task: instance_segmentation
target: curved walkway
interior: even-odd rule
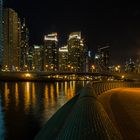
[[[99,96],[99,100],[103,105],[110,118],[112,121],[116,126],[121,133],[123,137],[124,140],[140,140],[140,88],[116,88],[118,89],[113,89]]]

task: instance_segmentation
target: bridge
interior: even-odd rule
[[[140,97],[139,93],[140,89],[140,82],[124,82],[118,81],[120,82],[91,82],[84,88],[74,97],[55,113],[37,135],[34,140],[94,140],[136,140],[140,139],[140,111],[139,113],[140,107]]]
[[[103,80],[111,80],[109,79],[116,80],[122,80],[122,76],[124,77],[123,79],[130,80],[128,79],[135,80],[139,81],[140,79],[140,74],[130,73],[119,73],[101,72],[100,73],[94,72],[63,72],[59,71],[45,72],[33,72],[23,71],[21,72],[0,72],[0,80],[25,80],[35,81],[33,80],[42,81],[46,81],[51,79],[56,80],[98,80],[96,81]]]

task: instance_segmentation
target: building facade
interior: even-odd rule
[[[58,42],[57,33],[50,33],[52,34],[45,35],[44,38],[44,58],[43,56],[44,60],[44,70],[47,71],[57,71],[58,69]]]
[[[110,50],[109,52],[110,46],[103,46],[105,47],[100,47],[98,48],[98,52],[95,56],[95,64],[98,72],[103,71],[108,71],[109,69],[109,62]]]
[[[136,70],[136,65],[134,61],[133,62],[131,58],[130,57],[129,61],[126,62],[125,67],[125,72],[129,72],[127,73],[131,72],[135,72]]]
[[[68,71],[69,67],[68,62],[68,46],[64,46],[60,48],[59,49],[59,70],[62,71]]]
[[[18,15],[13,9],[7,8],[8,9],[4,9],[4,29],[3,27],[4,33],[4,51],[3,55],[4,53],[3,62],[3,69],[11,71],[16,71],[20,69],[20,56],[21,40],[21,25],[20,21],[18,17]]]
[[[25,22],[25,18],[21,27],[21,42],[20,57],[21,57],[20,60],[20,66],[21,70],[24,70],[26,65],[28,65],[28,61],[29,51],[29,32],[28,27],[27,29]]]
[[[140,60],[138,59],[136,60],[135,69],[136,73],[140,73]]]
[[[85,68],[84,69],[86,61],[85,50],[86,52],[83,40],[81,37],[81,32],[74,32],[69,35],[68,44],[68,54],[69,52],[68,59],[68,65],[70,66],[70,70],[74,72],[83,72]]]
[[[3,62],[3,2],[4,1],[0,0],[0,70],[1,70]]]
[[[42,71],[43,69],[43,56],[42,58],[43,54],[43,46],[35,45],[34,44],[33,55],[33,63],[32,70],[37,71]]]

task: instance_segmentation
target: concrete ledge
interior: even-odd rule
[[[98,101],[94,92],[93,88],[89,87],[87,87],[80,91],[80,96],[78,95],[76,96],[72,99],[66,104],[57,112],[54,115],[46,124],[36,137],[35,140],[85,140],[122,140],[122,138],[120,134],[114,126],[110,120],[108,116],[100,102]]]
[[[77,95],[73,98],[62,107],[50,118],[46,124],[41,130],[35,138],[35,140],[55,140],[56,137],[64,124],[69,114],[73,109],[73,107],[79,96],[80,95]]]
[[[69,115],[64,125],[56,139],[59,140],[101,140],[122,140],[122,138],[120,134],[114,126],[110,120],[107,114],[102,106],[100,102],[99,102],[95,99],[91,97],[86,97],[88,98],[81,98],[75,105],[73,110],[72,111]]]

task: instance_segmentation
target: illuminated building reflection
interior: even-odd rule
[[[18,107],[19,101],[19,96],[18,83],[15,83],[15,101],[16,107]]]
[[[2,97],[3,101],[3,105],[4,111],[8,114],[7,118],[11,118],[17,121],[18,125],[16,126],[19,126],[21,122],[22,124],[23,117],[26,121],[28,115],[33,118],[39,119],[40,125],[41,126],[60,108],[69,100],[74,96],[77,91],[76,86],[77,82],[75,81],[71,81],[67,82],[58,82],[52,83],[26,82],[15,82],[17,83],[11,82],[3,83],[3,88],[0,89],[1,90],[0,94]],[[15,115],[15,113],[17,115],[17,119]],[[11,119],[7,119],[10,120],[11,122]]]
[[[25,110],[28,112],[31,99],[30,98],[30,88],[31,84],[30,86],[31,83],[27,82],[25,84],[24,96]]]
[[[10,91],[8,87],[8,83],[5,83],[4,88],[4,93],[5,105],[5,109],[7,109],[8,111],[9,101],[10,101],[9,98]]]
[[[50,103],[53,107],[55,105],[55,101],[54,92],[54,85],[52,83],[50,86]]]
[[[32,87],[31,92],[31,103],[34,109],[36,106],[36,97],[35,92],[36,94],[35,89],[35,83],[32,83],[31,86]]]
[[[2,110],[1,99],[1,95],[0,97],[0,140],[4,140],[4,134],[5,130],[4,125],[4,112]]]

